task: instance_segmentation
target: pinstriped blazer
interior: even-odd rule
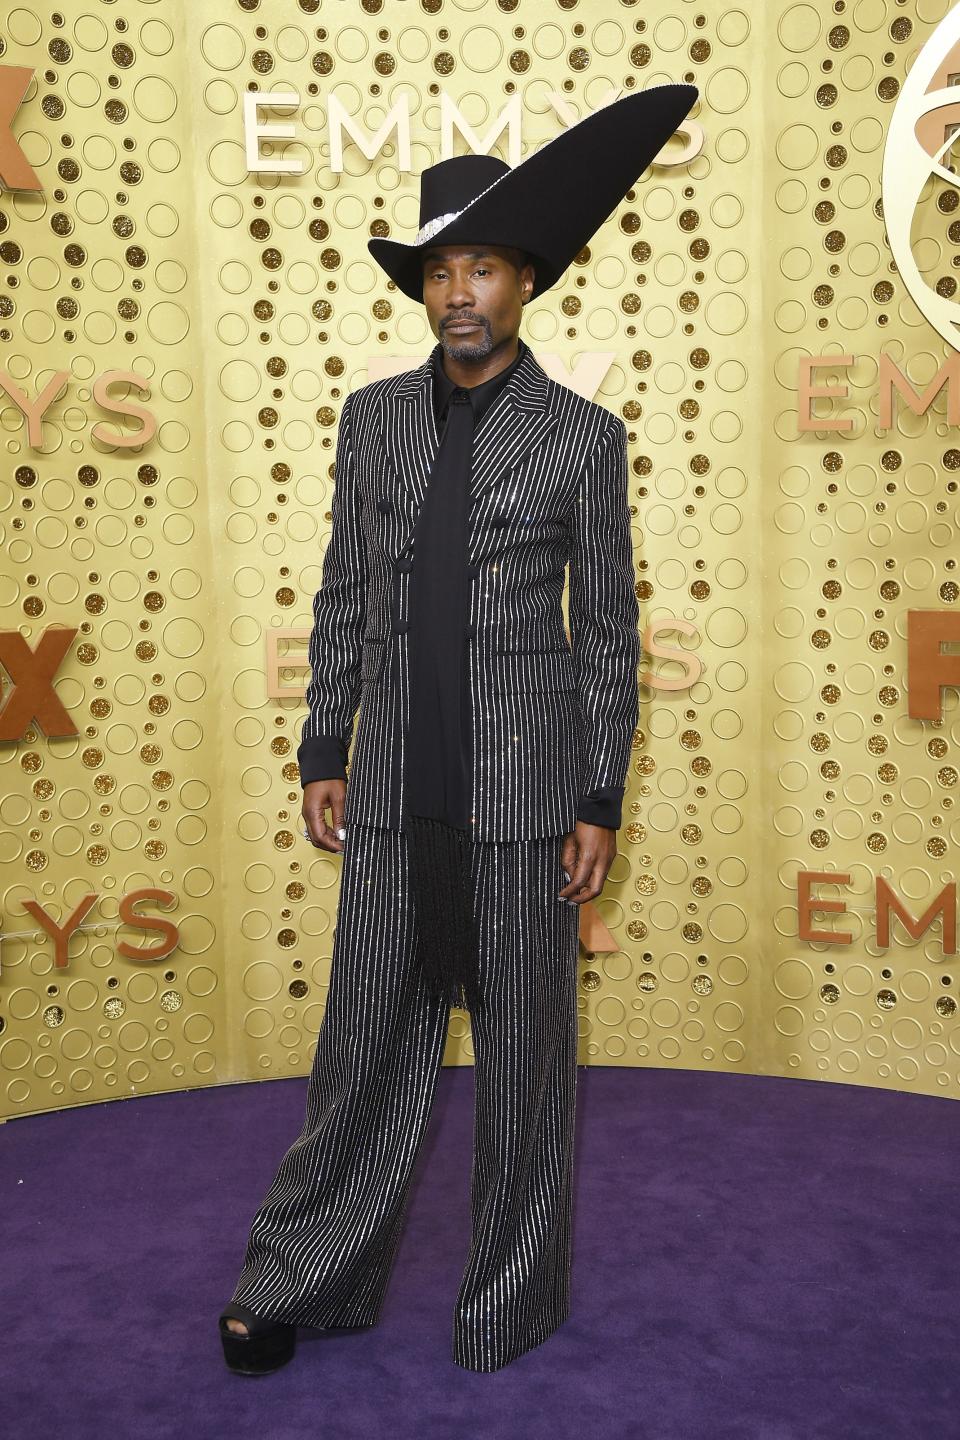
[[[579,798],[608,787],[623,789],[638,715],[640,643],[627,492],[626,429],[619,417],[550,379],[529,350],[475,428],[468,531],[470,589],[468,639],[472,732],[472,826],[475,840],[531,838],[573,830]],[[336,448],[331,532],[313,608],[307,707],[298,755],[303,775],[334,736],[345,759],[352,744],[344,821],[402,829],[401,799],[409,720],[408,652],[409,586],[416,522],[439,443],[433,403],[433,367],[429,359],[414,369],[358,387],[343,402]],[[569,564],[569,644],[561,602]]]

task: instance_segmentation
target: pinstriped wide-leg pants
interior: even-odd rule
[[[401,1230],[414,1165],[429,1119],[445,1045],[449,1006],[426,990],[417,961],[418,937],[408,881],[406,839],[401,831],[348,824],[344,848],[329,992],[309,1081],[305,1120],[251,1225],[244,1263],[233,1299],[261,1315],[307,1326],[329,1328],[372,1325],[379,1316]],[[471,1018],[475,1060],[474,1154],[471,1181],[472,1239],[453,1313],[453,1362],[471,1370],[494,1371],[545,1340],[569,1313],[572,1179],[577,1043],[576,976],[579,908],[556,898],[565,881],[559,836],[473,844],[472,863],[481,964],[482,1006]]]

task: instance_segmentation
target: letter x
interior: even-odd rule
[[[47,737],[77,735],[77,729],[53,687],[53,680],[58,667],[77,632],[78,627],[51,627],[41,637],[33,652],[22,635],[15,631],[0,632],[0,661],[10,675],[14,688],[0,715],[0,741],[20,740],[34,717]]]

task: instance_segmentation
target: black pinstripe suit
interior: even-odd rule
[[[584,795],[623,786],[637,713],[639,641],[627,494],[626,437],[622,420],[549,379],[529,351],[479,423],[475,436],[470,518],[473,873],[483,1003],[473,1020],[476,1096],[471,1248],[454,1309],[453,1360],[467,1369],[495,1371],[546,1338],[568,1314],[577,1033],[576,966],[579,908],[556,899],[565,879],[560,850]],[[412,1171],[432,1105],[447,1031],[448,1008],[426,989],[417,962],[418,937],[399,810],[409,698],[406,667],[407,554],[438,442],[428,363],[358,389],[344,403],[338,440],[333,520],[310,644],[312,671],[300,755],[304,770],[338,736],[346,756],[360,705],[346,804],[346,831],[329,994],[310,1078],[305,1122],[253,1221],[235,1300],[262,1315],[322,1327],[373,1324],[379,1315],[399,1235]],[[571,647],[567,645],[560,602],[569,560]]]

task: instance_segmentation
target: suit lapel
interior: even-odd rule
[[[558,422],[558,418],[546,411],[547,375],[529,350],[484,415],[476,432],[470,492],[471,503],[495,481],[503,478]],[[386,450],[402,486],[413,500],[414,523],[422,505],[440,440],[434,415],[432,364],[429,360],[407,372],[387,397],[383,409],[383,437]],[[399,549],[404,550],[412,533],[412,526]]]
[[[425,495],[430,474],[439,444],[439,438],[434,414],[432,367],[429,360],[402,375],[400,382],[386,398],[383,408],[383,443],[402,489],[409,493],[418,514]],[[406,545],[409,535],[400,549]]]
[[[507,475],[538,442],[558,423],[558,418],[546,410],[547,375],[529,352],[484,414],[475,435],[470,494],[473,501],[489,486]]]

